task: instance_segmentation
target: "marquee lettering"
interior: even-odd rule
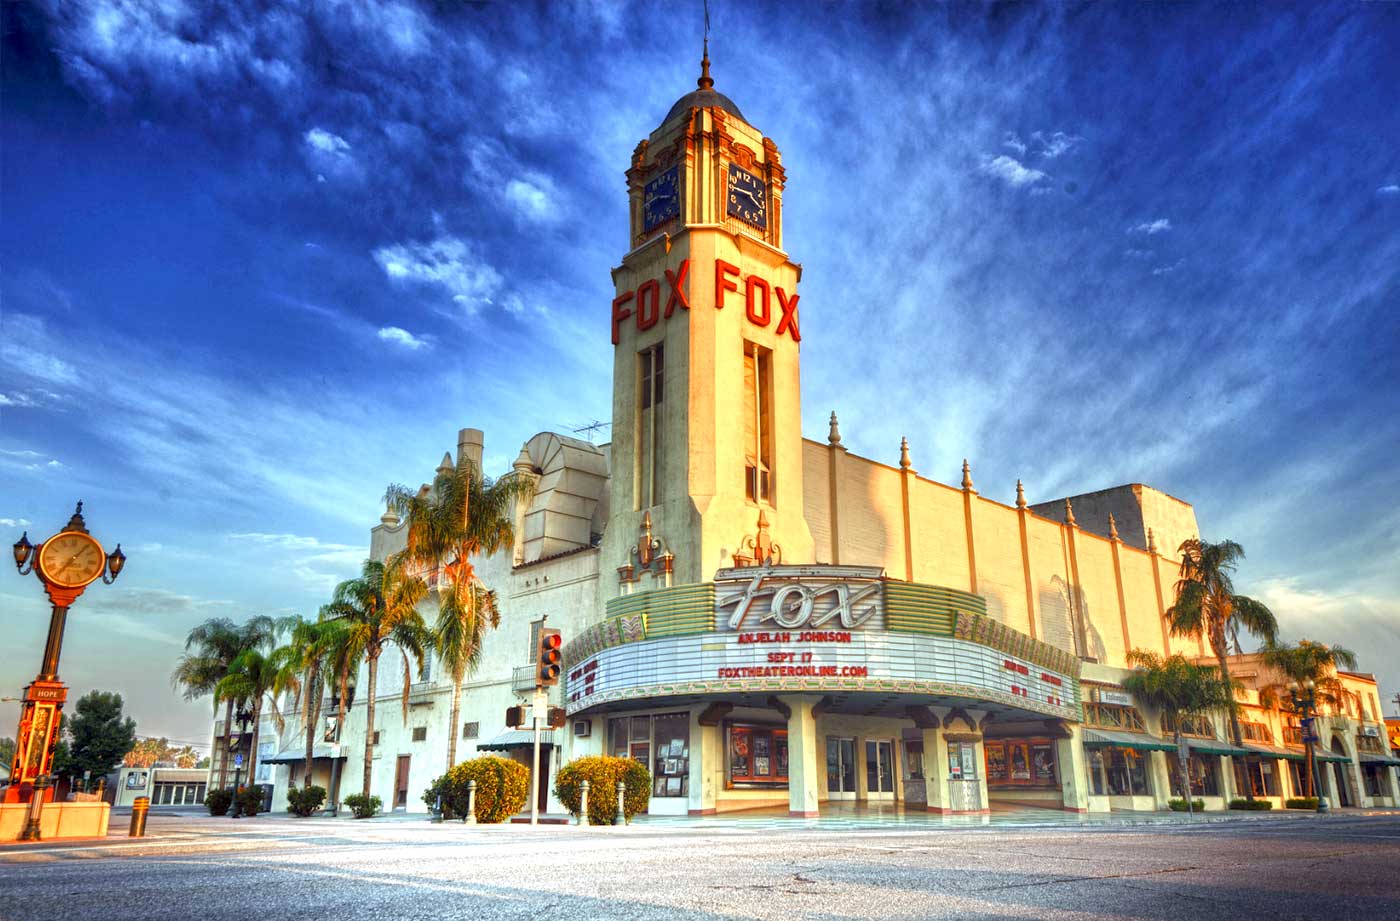
[[[842,628],[848,630],[862,625],[881,611],[882,588],[878,582],[856,583],[841,581],[815,585],[789,580],[775,580],[770,573],[757,570],[745,588],[717,597],[716,606],[721,612],[732,606],[728,619],[728,629],[739,630],[751,610],[758,611],[758,625],[771,622],[781,629],[817,628],[837,618]]]
[[[773,300],[775,296],[780,316],[775,330],[777,336],[789,335],[794,342],[801,342],[797,310],[800,295],[790,294],[759,275],[742,276],[740,267],[721,259],[715,259],[715,309],[724,309],[726,293],[738,293],[740,280],[743,284],[747,319],[756,326],[766,328],[771,325],[774,315]],[[664,275],[667,288],[667,298],[664,310],[660,307],[661,279],[649,279],[634,290],[623,291],[612,301],[612,344],[620,344],[622,326],[630,317],[639,332],[651,329],[661,318],[670,318],[678,308],[689,311],[690,304],[687,286],[689,259],[680,262],[676,269],[664,268]]]

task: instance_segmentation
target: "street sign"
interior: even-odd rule
[[[241,768],[243,761],[243,755],[241,752],[234,755],[234,763],[235,767]]]
[[[1308,743],[1315,743],[1319,741],[1315,726],[1315,718],[1308,717],[1301,720],[1302,738],[1303,742]]]

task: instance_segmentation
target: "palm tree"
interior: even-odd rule
[[[299,701],[305,736],[304,786],[310,787],[316,730],[321,718],[321,704],[327,682],[327,673],[333,654],[343,643],[344,625],[338,621],[309,621],[298,615],[282,622],[289,632],[288,647],[292,667],[297,676]]]
[[[1165,658],[1144,650],[1132,650],[1126,660],[1135,670],[1122,680],[1122,685],[1140,704],[1159,711],[1173,726],[1174,742],[1177,748],[1179,778],[1189,813],[1193,812],[1191,792],[1187,765],[1189,756],[1182,732],[1184,719],[1228,707],[1234,699],[1234,684],[1215,667],[1196,664],[1179,654]]]
[[[517,502],[533,494],[533,480],[513,473],[493,480],[481,474],[470,460],[463,460],[454,467],[445,462],[430,489],[413,492],[396,484],[387,488],[386,503],[407,520],[407,545],[397,558],[417,571],[438,571],[439,614],[433,634],[433,646],[454,678],[449,727],[448,769],[455,765],[462,687],[465,677],[476,670],[487,631],[499,627],[500,617],[496,596],[478,576],[471,560],[475,557],[489,557],[514,545],[513,511]]]
[[[183,698],[190,701],[212,694],[215,717],[221,702],[225,704],[224,737],[218,784],[221,789],[227,785],[228,760],[227,753],[230,748],[234,699],[221,697],[217,692],[218,685],[228,674],[233,661],[244,651],[271,645],[277,626],[271,617],[255,616],[240,625],[227,618],[212,618],[192,628],[187,637],[186,648],[171,675],[172,687],[183,689]]]
[[[1231,638],[1234,642],[1236,652],[1240,652],[1238,634],[1241,628],[1268,643],[1274,643],[1277,635],[1277,622],[1272,612],[1260,601],[1234,592],[1232,573],[1245,554],[1241,545],[1229,540],[1212,543],[1193,538],[1183,542],[1179,548],[1182,555],[1178,580],[1175,585],[1176,601],[1165,613],[1172,635],[1208,640],[1224,682],[1230,686],[1231,680],[1227,661]],[[1232,740],[1236,746],[1242,745],[1242,736],[1234,697],[1227,704]]]
[[[1359,663],[1354,652],[1339,645],[1328,646],[1322,643],[1303,639],[1295,645],[1268,643],[1261,653],[1261,661],[1286,680],[1272,683],[1260,689],[1261,704],[1275,708],[1286,707],[1293,713],[1293,695],[1288,692],[1294,688],[1311,688],[1316,706],[1328,706],[1339,712],[1345,703],[1345,691],[1336,673],[1341,669],[1355,669]],[[1306,744],[1307,785],[1310,796],[1316,796],[1313,772],[1314,743],[1310,740]]]
[[[370,795],[378,661],[387,644],[397,646],[404,656],[403,708],[406,717],[410,679],[409,656],[413,657],[421,669],[427,630],[416,608],[427,595],[426,583],[397,564],[366,560],[359,577],[339,583],[332,601],[322,611],[322,620],[338,622],[344,630],[336,647],[331,653],[342,691],[362,660],[367,664],[367,713],[362,794]]]
[[[277,704],[277,698],[287,691],[296,691],[299,687],[292,650],[287,647],[279,647],[268,653],[259,648],[245,650],[231,663],[228,673],[218,684],[215,692],[221,697],[251,707],[253,730],[250,745],[248,776],[250,784],[255,774],[258,755],[260,720],[264,706],[269,705],[279,734],[285,723]]]

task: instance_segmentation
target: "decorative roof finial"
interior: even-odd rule
[[[443,460],[435,471],[438,475],[449,474],[455,470],[452,457],[450,452],[445,452]]]
[[[702,90],[708,90],[713,87],[714,82],[710,75],[710,61],[708,55],[708,36],[704,40],[704,50],[701,65],[701,75],[697,81],[697,86]]]
[[[833,410],[830,417],[828,443],[834,446],[840,446],[841,440],[841,436],[836,412]]]
[[[381,517],[381,523],[387,527],[392,528],[396,527],[400,524],[401,520],[394,507],[392,500],[386,497],[386,511]]]
[[[83,515],[83,501],[79,500],[76,504],[76,508],[74,513],[64,528],[64,531],[76,531],[84,533],[88,533]]]
[[[1027,505],[1022,481],[1018,478],[1016,486],[1016,506],[1020,509],[1025,509]]]
[[[1116,541],[1120,540],[1115,519],[1111,512],[1108,517],[1109,529],[1109,536],[1110,540]]]
[[[961,485],[964,490],[972,491],[974,485],[970,473],[970,466],[968,460],[964,459],[962,467],[963,476]]]
[[[911,467],[911,462],[907,438],[902,437],[900,451],[900,468],[908,471]]]
[[[1157,551],[1153,529],[1149,527],[1147,530],[1147,548],[1149,552],[1155,553]]]
[[[1065,523],[1071,526],[1076,526],[1076,519],[1075,519],[1071,501],[1067,498],[1065,501]]]

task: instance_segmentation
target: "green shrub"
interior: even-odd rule
[[[378,813],[382,805],[382,801],[380,797],[372,795],[367,797],[359,793],[346,796],[343,801],[344,805],[352,811],[354,818],[359,819],[370,818]]]
[[[1173,798],[1168,801],[1168,806],[1172,811],[1183,812],[1187,811],[1186,801],[1182,798]],[[1204,811],[1204,801],[1201,799],[1194,799],[1192,802],[1192,808],[1196,811]]]
[[[1235,798],[1230,801],[1229,806],[1230,810],[1253,811],[1267,811],[1272,809],[1273,805],[1272,801],[1264,799],[1260,799],[1250,800],[1242,798]]]
[[[264,800],[264,793],[260,786],[243,787],[237,796],[242,807],[242,815],[253,817],[261,811]]]
[[[326,800],[327,792],[324,788],[318,785],[313,785],[308,787],[292,787],[288,792],[288,811],[302,817],[308,817],[320,809]]]
[[[586,779],[590,784],[588,808],[589,821],[593,824],[611,824],[617,812],[617,782],[622,781],[625,786],[623,808],[625,820],[629,822],[633,816],[645,810],[649,801],[652,776],[645,765],[633,759],[607,756],[588,756],[576,759],[560,769],[556,777],[555,794],[570,813],[578,817],[581,805],[581,784]]]
[[[212,789],[206,794],[205,804],[212,816],[226,816],[233,801],[234,795],[232,789]]]
[[[1314,797],[1300,797],[1296,798],[1290,798],[1285,801],[1285,808],[1292,809],[1316,810],[1318,805],[1318,798]]]
[[[443,818],[466,818],[469,807],[469,782],[476,780],[475,814],[477,823],[492,824],[506,821],[524,808],[529,791],[530,771],[524,765],[511,759],[488,755],[457,764],[436,780],[423,794],[423,799],[432,809],[441,795]]]

